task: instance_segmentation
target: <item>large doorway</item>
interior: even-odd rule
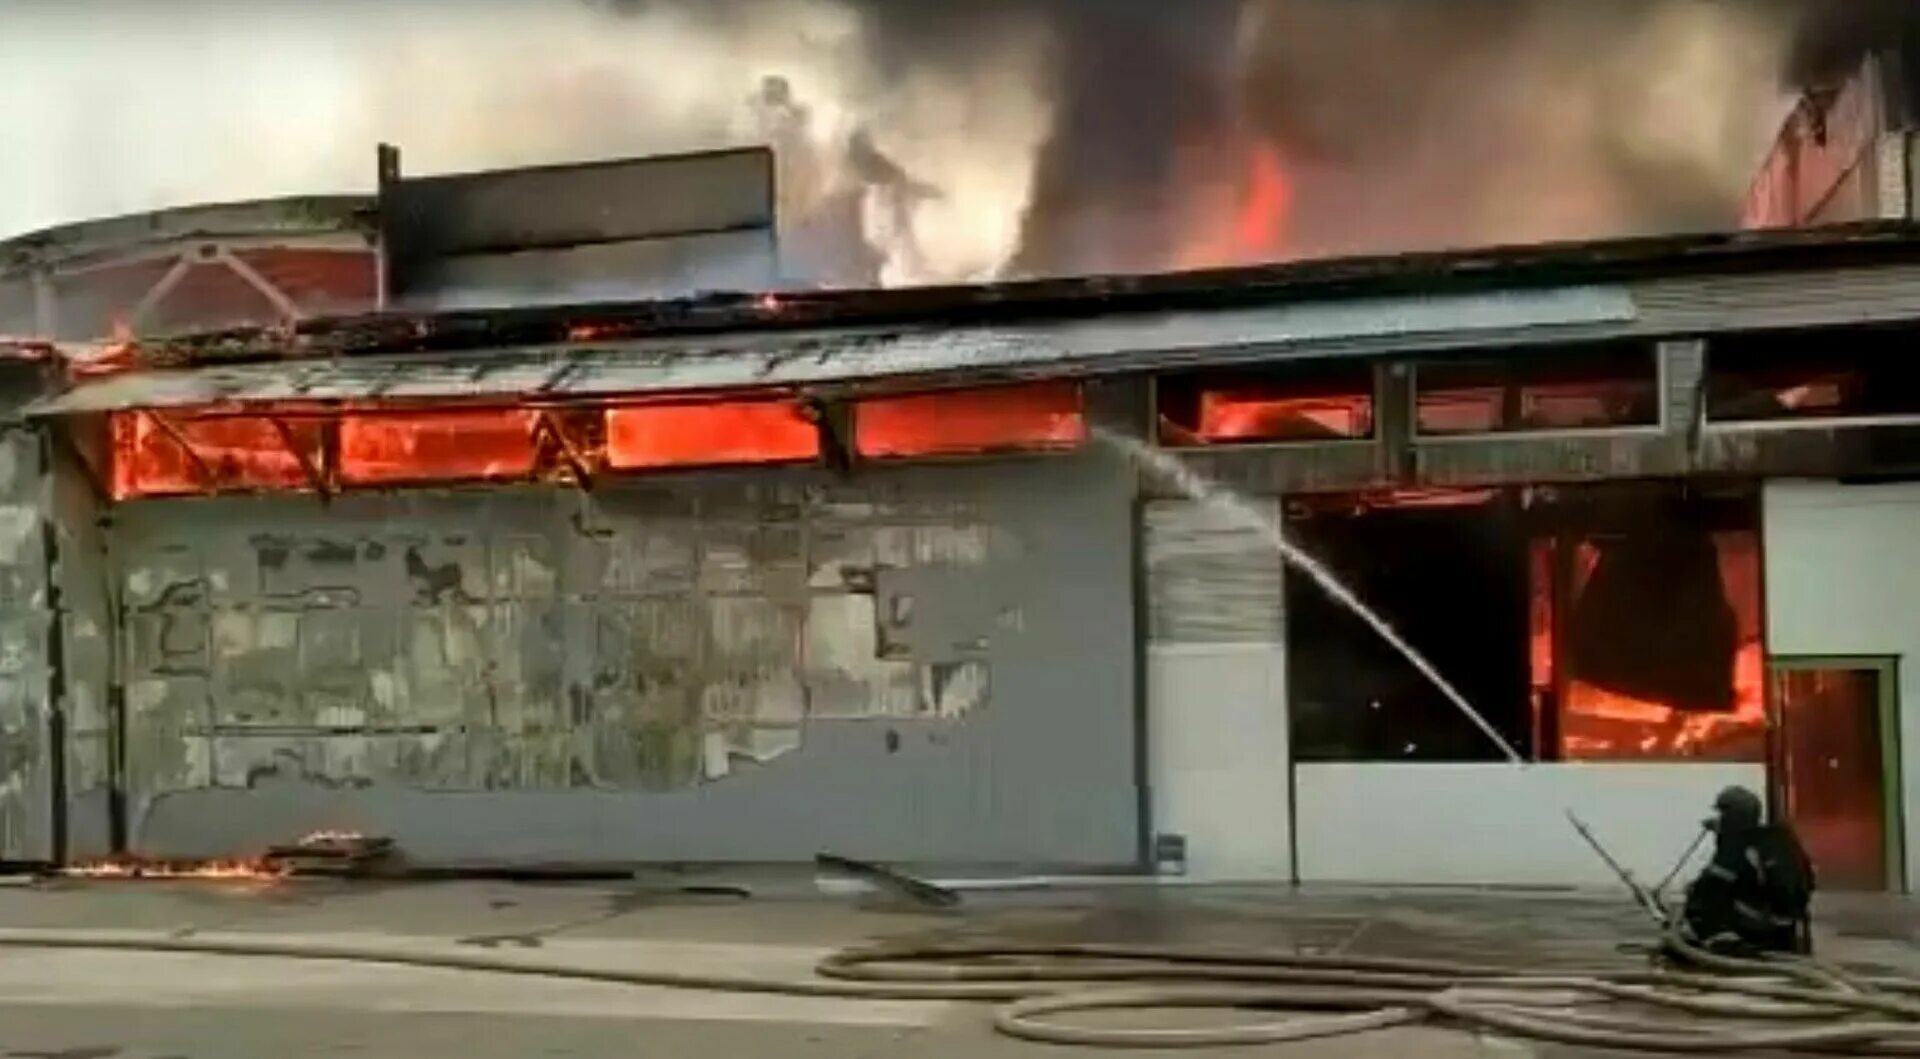
[[[1772,660],[1770,685],[1778,721],[1771,770],[1775,809],[1792,823],[1814,864],[1821,887],[1833,890],[1903,890],[1897,724],[1897,661],[1891,658],[1827,658],[1795,657]]]

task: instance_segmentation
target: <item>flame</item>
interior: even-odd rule
[[[1270,143],[1255,141],[1247,146],[1229,193],[1231,201],[1203,204],[1206,217],[1197,236],[1189,240],[1175,256],[1177,268],[1196,268],[1254,263],[1278,257],[1284,252],[1293,197],[1292,188],[1281,153]]]
[[[643,405],[611,408],[605,412],[606,457],[610,466],[620,469],[738,463],[757,463],[812,460],[820,454],[819,429],[795,401],[741,401],[686,404]]]
[[[1230,390],[1208,390],[1201,393],[1199,435],[1206,440],[1364,438],[1372,431],[1372,402],[1370,394],[1285,397],[1238,393]]]
[[[492,480],[576,481],[582,474],[689,466],[807,462],[820,458],[821,439],[817,413],[792,398],[755,398],[746,400],[635,404],[588,402],[511,407],[371,405],[338,412],[307,403],[267,403],[111,413],[109,486],[114,499],[235,492],[309,492],[320,489]],[[1078,382],[1061,381],[861,399],[856,432],[861,453],[876,457],[1074,447],[1086,436]],[[325,444],[328,430],[337,430],[337,445]]]
[[[60,874],[71,877],[101,879],[173,880],[223,880],[268,881],[284,878],[291,874],[289,869],[260,860],[155,861],[135,858],[117,858],[79,863],[60,869]]]
[[[1234,224],[1235,249],[1245,253],[1272,252],[1284,237],[1285,223],[1291,199],[1291,189],[1278,153],[1269,145],[1257,145],[1250,153],[1240,209]]]
[[[1080,387],[1074,382],[1047,382],[864,399],[858,402],[855,413],[855,447],[862,456],[880,457],[972,453],[1014,449],[1070,448],[1082,442],[1086,431]]]
[[[360,484],[378,484],[418,480],[524,478],[535,471],[536,453],[532,440],[538,412],[520,409],[437,409],[413,415],[398,414],[347,415],[340,420],[339,473],[344,481]]]
[[[1681,757],[1712,760],[1745,760],[1765,738],[1766,723],[1764,646],[1761,639],[1758,542],[1751,532],[1727,532],[1714,535],[1726,597],[1738,617],[1740,640],[1733,661],[1733,709],[1718,714],[1679,710],[1664,703],[1629,697],[1571,677],[1566,678],[1560,715],[1561,755],[1568,760],[1632,759],[1642,757]],[[1544,541],[1536,546],[1531,577],[1534,585],[1530,653],[1535,694],[1553,688],[1555,663],[1551,598],[1543,589],[1549,582],[1549,552]],[[1591,542],[1583,542],[1574,550],[1576,587],[1590,575],[1600,556]]]
[[[111,413],[108,428],[113,443],[111,485],[115,499],[157,495],[190,495],[216,489],[306,491],[313,487],[306,470],[309,462],[318,463],[323,449],[320,423],[295,418],[278,425],[269,417],[169,415],[164,429],[157,418],[162,412],[136,411]]]

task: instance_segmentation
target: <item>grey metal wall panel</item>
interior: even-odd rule
[[[48,692],[53,661],[48,656],[49,613],[44,542],[44,477],[38,435],[30,429],[0,420],[0,858],[44,859],[52,855],[52,776],[48,724]]]
[[[492,254],[445,257],[421,262],[413,268],[405,309],[461,309],[563,302],[631,300],[682,295],[695,291],[751,291],[775,289],[780,277],[773,231],[769,228]]]
[[[1068,865],[1131,864],[1137,848],[1129,468],[1091,451],[1065,458],[875,470],[850,480],[800,473],[695,477],[584,496],[538,489],[342,496],[326,506],[296,499],[139,502],[119,508],[114,542],[123,576],[131,812],[137,849],[167,856],[237,853],[324,826],[391,835],[427,864],[802,859],[822,849],[897,860]]]
[[[1283,643],[1282,561],[1260,531],[1220,508],[1187,500],[1154,501],[1144,508],[1145,547],[1148,578],[1150,635],[1156,643]],[[1251,500],[1277,520],[1279,507],[1273,500]]]
[[[619,241],[647,237],[773,226],[773,155],[765,147],[724,152],[402,179],[384,187],[382,209],[391,237],[409,259]]]
[[[59,593],[66,847],[69,859],[101,857],[113,851],[113,716],[116,624],[111,601],[112,576],[102,518],[105,508],[78,467],[57,463],[48,485],[49,511],[54,532],[55,555],[50,572]]]
[[[1680,335],[1755,328],[1826,325],[1911,318],[1920,314],[1920,265],[1780,273],[1708,275],[1646,282],[1632,287],[1632,297],[1639,310],[1642,332],[1661,335]]]

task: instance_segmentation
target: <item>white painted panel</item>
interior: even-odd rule
[[[1765,569],[1770,652],[1775,655],[1872,655],[1900,657],[1901,743],[1908,886],[1920,876],[1920,792],[1913,779],[1920,774],[1920,613],[1920,485],[1848,486],[1823,482],[1774,482],[1764,492]]]
[[[1186,836],[1189,876],[1214,881],[1271,881],[1291,878],[1288,800],[1288,723],[1285,704],[1285,651],[1279,644],[1159,644],[1150,648],[1148,659],[1149,777],[1155,831]]]
[[[1577,812],[1619,861],[1645,881],[1664,877],[1692,840],[1719,790],[1736,782],[1760,791],[1765,769],[1761,764],[1541,764],[1523,768],[1495,763],[1311,763],[1296,769],[1299,874],[1302,882],[1596,886],[1618,885],[1617,880],[1568,823],[1566,810]]]

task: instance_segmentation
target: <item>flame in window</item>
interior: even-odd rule
[[[321,447],[321,424],[309,421],[279,421],[267,416],[169,416],[160,412],[137,411],[113,414],[110,429],[113,442],[112,493],[117,498],[260,490],[309,490],[314,487],[307,468],[318,464]]]
[[[343,481],[362,484],[451,479],[502,479],[531,477],[536,461],[532,435],[539,418],[537,411],[522,409],[477,409],[410,414],[390,413],[350,414],[340,420],[339,473]]]
[[[614,468],[640,468],[815,460],[821,451],[818,429],[794,401],[756,401],[626,406],[606,410],[607,461]]]
[[[1070,382],[1052,382],[1025,385],[951,391],[862,400],[855,409],[856,450],[863,456],[886,457],[988,452],[1011,449],[1043,449],[1075,447],[1086,438],[1080,385]]]
[[[1592,760],[1678,757],[1717,760],[1758,760],[1762,757],[1765,728],[1764,653],[1761,630],[1758,541],[1752,532],[1724,532],[1713,535],[1725,594],[1737,617],[1739,642],[1733,660],[1733,710],[1718,713],[1681,710],[1666,704],[1616,693],[1567,675],[1563,682],[1558,720],[1561,758],[1568,760]],[[1533,572],[1532,666],[1536,703],[1553,688],[1555,677],[1554,631],[1545,560],[1536,556]],[[1575,594],[1598,562],[1599,551],[1584,541],[1573,552]],[[1535,544],[1550,553],[1549,541]]]
[[[1326,438],[1365,438],[1372,433],[1372,404],[1370,395],[1295,397],[1268,396],[1224,390],[1206,390],[1200,394],[1199,437],[1212,441],[1249,440],[1282,440]]]

